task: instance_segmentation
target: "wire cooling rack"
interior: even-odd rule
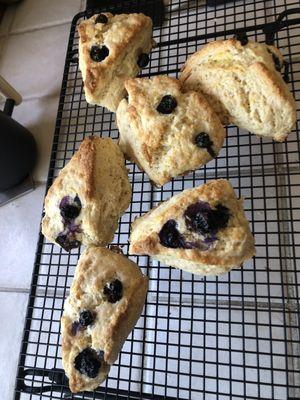
[[[124,254],[128,253],[128,237],[132,221],[163,200],[186,189],[202,184],[211,178],[229,178],[238,196],[245,197],[245,210],[255,236],[257,256],[240,268],[220,277],[204,278],[167,267],[147,257],[131,257],[150,278],[150,287],[143,314],[125,344],[105,383],[96,392],[71,395],[68,389],[67,381],[61,369],[60,322],[64,299],[67,295],[81,249],[68,253],[48,242],[40,235],[38,245],[16,383],[15,399],[89,399],[234,399],[291,399],[300,397],[299,346],[299,294],[300,224],[299,123],[286,142],[279,144],[267,139],[260,139],[234,126],[228,128],[226,142],[218,158],[199,170],[183,178],[178,178],[158,189],[151,186],[147,177],[135,165],[128,163],[133,191],[132,203],[121,220],[113,242],[123,247]],[[209,41],[231,37],[237,29],[245,30],[250,38],[260,41],[274,42],[281,50],[290,66],[290,87],[300,107],[300,24],[299,1],[233,1],[213,7],[194,1],[173,1],[167,6],[164,25],[153,32],[158,45],[152,54],[149,66],[142,71],[143,76],[166,74],[177,76],[188,55]],[[48,187],[87,135],[98,135],[118,138],[114,114],[85,102],[77,55],[78,45],[77,25],[87,15],[83,13],[76,15],[72,23],[64,73],[48,180]],[[127,1],[122,3],[114,2],[113,11],[121,11],[126,6],[142,2]]]

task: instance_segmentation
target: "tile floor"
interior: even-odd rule
[[[0,375],[1,399],[12,400],[19,350],[30,284],[41,214],[53,135],[66,50],[71,21],[74,15],[84,8],[85,0],[24,0],[19,4],[8,7],[0,26],[0,74],[18,90],[23,98],[23,103],[14,110],[13,117],[32,132],[36,140],[39,153],[39,159],[33,174],[36,186],[34,191],[0,208],[0,252],[1,266],[0,289],[0,320],[5,321],[0,330]]]

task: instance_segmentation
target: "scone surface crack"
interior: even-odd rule
[[[226,272],[235,267],[240,267],[244,261],[251,258],[255,253],[253,236],[250,231],[248,222],[244,214],[242,200],[238,200],[230,183],[222,179],[209,182],[196,188],[186,190],[161,204],[143,216],[134,221],[130,238],[130,246],[129,253],[134,254],[147,254],[167,265],[174,266],[190,272],[206,275],[216,275]]]
[[[151,79],[143,78],[126,79],[125,85],[128,95],[128,99],[123,99],[118,106],[116,119],[120,134],[120,146],[126,157],[137,164],[140,168],[146,172],[150,179],[155,185],[160,186],[166,183],[176,176],[182,175],[201,167],[218,155],[224,140],[225,132],[215,112],[202,95],[193,91],[183,91],[180,82],[176,79],[165,76],[157,76]]]

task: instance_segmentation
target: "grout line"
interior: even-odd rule
[[[6,287],[0,287],[0,293],[20,293],[29,294],[30,290],[28,287],[28,289],[26,288]]]
[[[86,0],[81,0],[80,11],[80,12],[85,11],[86,7]]]
[[[21,29],[19,30],[9,31],[9,33],[4,35],[0,35],[0,38],[5,37],[10,37],[21,34],[34,32],[37,31],[65,25],[71,25],[72,19],[70,20],[66,20],[54,23],[45,24],[42,26],[38,26],[31,28]]]
[[[42,30],[54,27],[65,25],[70,25],[72,21],[72,17],[71,19],[67,19],[59,21],[49,23],[45,23],[44,25],[37,26],[30,28],[19,29],[10,32],[10,35],[15,35],[23,33],[28,33],[40,30]]]

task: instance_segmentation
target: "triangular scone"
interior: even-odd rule
[[[126,94],[124,87],[124,80],[137,75],[140,69],[146,66],[149,60],[148,54],[151,50],[155,42],[152,39],[152,19],[142,14],[125,14],[113,15],[109,13],[94,15],[94,16],[87,20],[82,21],[79,25],[78,30],[80,38],[79,43],[79,64],[82,74],[84,82],[85,97],[88,103],[100,105],[107,108],[112,111],[115,111],[120,101]]]
[[[141,272],[137,265],[124,256],[104,248],[88,247],[79,260],[71,287],[70,294],[65,303],[63,315],[61,321],[62,347],[62,360],[63,366],[69,379],[69,385],[72,392],[87,390],[93,390],[101,384],[106,378],[111,365],[115,362],[126,339],[138,320],[143,308],[148,287],[148,279]]]
[[[287,86],[282,78],[280,71],[284,64],[283,57],[277,48],[245,39],[241,41],[234,39],[212,42],[208,44],[188,58],[182,70],[180,79],[186,89],[201,91],[206,96],[224,124],[233,123],[258,135],[270,137],[278,141],[283,141],[291,131],[296,119],[295,102]]]
[[[81,243],[85,245],[91,244],[104,246],[111,242],[118,225],[119,218],[129,205],[131,198],[131,187],[129,182],[123,154],[116,142],[109,138],[88,137],[84,140],[69,162],[61,171],[48,191],[45,201],[45,215],[42,221],[42,231],[48,240],[60,245],[67,251],[80,246]]]
[[[165,264],[170,265],[194,273],[202,275],[217,275],[228,271],[235,267],[239,267],[246,260],[255,255],[254,240],[249,228],[249,224],[244,214],[242,200],[238,200],[230,183],[226,180],[221,179],[212,181],[196,188],[186,190],[161,204],[156,208],[134,221],[130,238],[130,254],[138,254],[149,255]]]
[[[225,132],[217,116],[203,96],[196,92],[192,91],[183,92],[179,80],[165,76],[157,76],[152,79],[142,78],[129,79],[124,83],[128,93],[128,98],[121,101],[117,110],[117,123],[120,133],[119,144],[126,157],[135,162],[146,172],[152,182],[160,186],[177,176],[199,168],[217,156],[223,144]]]

